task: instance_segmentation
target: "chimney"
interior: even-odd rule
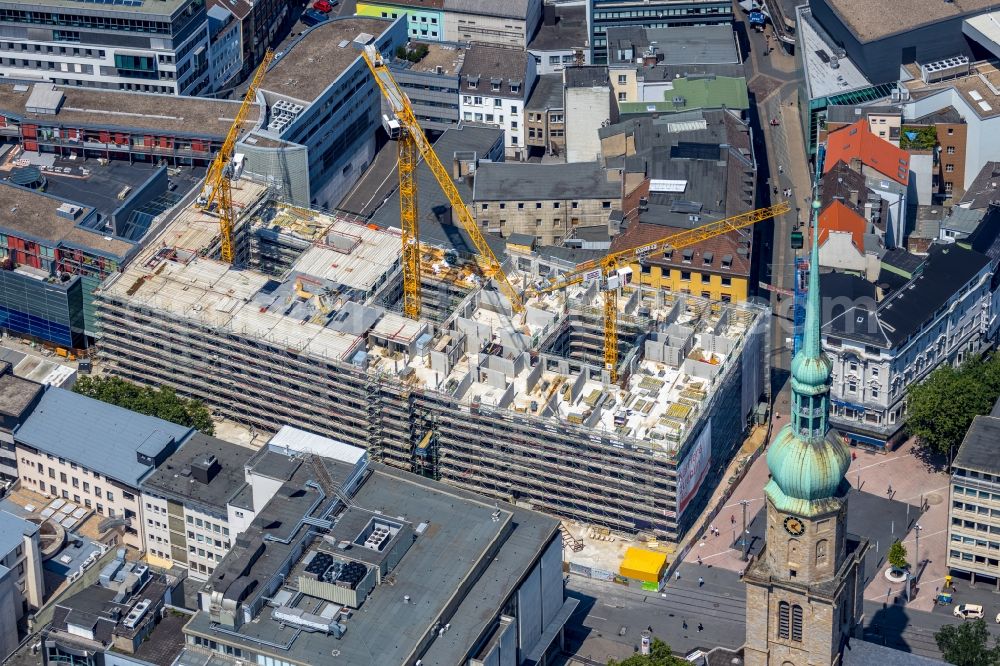
[[[862,162],[860,158],[854,157],[856,158],[852,158],[849,165],[852,170],[860,173],[862,169]]]
[[[455,180],[459,179],[463,176],[462,162],[457,153],[453,154],[453,164],[452,175]]]
[[[859,192],[855,189],[850,189],[850,200],[852,204],[855,208],[859,205]]]
[[[554,5],[544,4],[543,7],[543,24],[547,26],[553,26],[557,23],[556,14],[556,9]]]

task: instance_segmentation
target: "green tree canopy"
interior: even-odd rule
[[[925,447],[933,451],[948,454],[950,447],[960,445],[974,417],[988,413],[1000,394],[1000,355],[986,361],[976,358],[971,359],[958,368],[946,365],[935,370],[923,382],[909,386],[907,390],[907,428],[910,434],[917,436]]]
[[[208,435],[214,434],[214,426],[210,412],[202,402],[177,395],[172,387],[164,386],[159,389],[134,384],[118,377],[104,375],[100,376],[80,376],[73,387],[74,392],[147,415],[154,416],[187,427],[192,427]]]
[[[890,565],[896,569],[904,569],[908,566],[907,559],[907,552],[905,546],[897,539],[892,544],[888,552],[887,558]]]
[[[1000,639],[995,639],[991,648],[989,644],[990,635],[986,623],[982,618],[974,621],[967,621],[960,624],[949,624],[942,627],[935,635],[935,639],[944,659],[948,662],[957,666],[1000,666]]]
[[[689,662],[681,658],[674,656],[669,645],[663,641],[654,637],[651,644],[651,650],[650,655],[635,654],[622,661],[608,660],[608,666],[690,666]]]
[[[918,150],[933,150],[937,145],[937,131],[935,126],[902,126],[900,133],[900,147],[905,150],[915,149]],[[910,135],[914,135],[911,140]]]

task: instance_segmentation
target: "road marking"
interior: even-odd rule
[[[606,621],[608,619],[600,616],[593,615],[589,615],[588,618],[589,618]]]

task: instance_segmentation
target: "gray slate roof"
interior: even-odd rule
[[[543,21],[528,47],[528,51],[541,51],[562,50],[583,47],[588,43],[588,35],[586,13],[586,6],[581,4],[573,6],[555,5],[555,23],[546,25]]]
[[[943,666],[946,662],[862,640],[853,639],[843,649],[841,665],[846,666],[871,666],[875,663],[879,666]]]
[[[991,201],[1000,200],[1000,161],[988,161],[981,169],[961,200],[959,205],[975,209],[987,208]]]
[[[498,17],[525,19],[527,15],[529,6],[532,4],[532,0],[444,0],[444,11],[462,13],[475,14]]]
[[[564,69],[564,80],[566,88],[579,87],[589,87],[610,86],[610,81],[607,67],[598,65],[591,65],[587,66],[578,66],[568,67]]]
[[[59,388],[49,388],[31,415],[15,432],[15,441],[25,444],[45,453],[72,461],[131,487],[136,487],[152,467],[138,461],[137,455],[141,453],[152,458],[159,458],[167,455],[190,435],[191,429],[157,418],[144,415]]]
[[[605,170],[597,163],[580,162],[582,163],[550,164],[522,163],[496,163],[480,165],[476,174],[473,191],[473,200],[477,202],[504,201],[593,199],[621,199],[621,183],[609,182]]]
[[[479,44],[475,44],[467,49],[460,73],[460,87],[462,91],[497,97],[524,99],[530,91],[526,90],[529,61],[532,57],[525,50]],[[492,84],[495,80],[501,84],[499,90],[493,90]],[[478,77],[475,88],[469,84]],[[518,92],[512,91],[512,85],[518,85]]]
[[[1000,474],[1000,459],[997,455],[997,444],[1000,440],[1000,418],[993,416],[976,415],[957,452],[953,463],[955,467],[974,470],[991,474]]]
[[[538,76],[533,90],[525,106],[526,111],[540,111],[564,108],[563,87],[562,75],[557,73]]]
[[[22,537],[33,534],[38,531],[39,527],[35,523],[21,518],[7,511],[0,511],[0,559],[4,558],[7,554],[16,549],[17,546],[22,544]]]

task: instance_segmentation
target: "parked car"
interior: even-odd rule
[[[981,605],[969,604],[963,604],[956,607],[953,612],[954,616],[964,619],[979,619],[984,617],[984,610]]]
[[[337,3],[336,0],[332,2],[329,0],[317,0],[313,5],[313,9],[324,14],[329,14]]]
[[[301,16],[300,19],[303,24],[307,26],[315,26],[328,20],[328,16],[311,8],[304,11]]]

